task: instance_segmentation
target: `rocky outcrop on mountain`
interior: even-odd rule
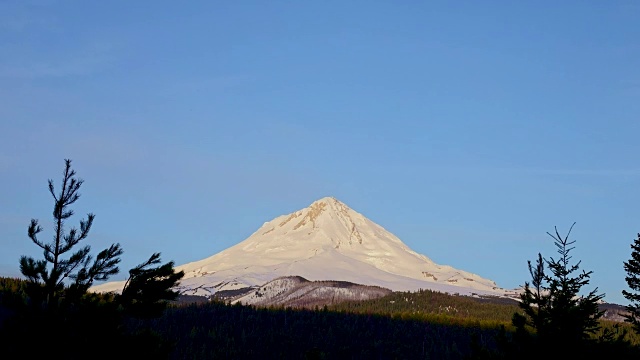
[[[346,301],[367,300],[381,297],[390,294],[391,290],[375,286],[368,286],[340,281],[310,281],[298,276],[277,278],[257,288],[252,289],[246,293],[230,300],[233,303],[261,306],[281,306],[297,308],[312,308]]]

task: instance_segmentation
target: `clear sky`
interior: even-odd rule
[[[545,233],[557,226],[563,234],[575,221],[573,258],[593,273],[589,289],[597,286],[609,302],[627,304],[620,292],[626,288],[623,262],[630,257],[630,244],[640,230],[640,6],[637,1],[428,1],[171,1],[0,1],[0,275],[18,275],[19,255],[42,256],[25,234],[31,217],[44,225],[43,240],[52,236],[52,201],[47,188],[47,178],[59,185],[66,157],[85,181],[72,223],[88,212],[97,214],[88,242],[96,253],[116,241],[125,249],[119,279],[155,251],[179,264],[205,258],[245,239],[264,222],[305,207],[323,196],[334,196],[398,236],[411,248],[435,260],[495,280],[501,287],[514,288],[528,280],[527,260],[556,255],[552,239]]]

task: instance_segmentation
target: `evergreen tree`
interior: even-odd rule
[[[68,222],[75,212],[70,208],[80,197],[79,189],[84,182],[76,177],[76,173],[71,167],[71,160],[66,159],[60,190],[56,192],[53,181],[48,180],[48,187],[54,201],[53,212],[54,234],[50,242],[41,241],[38,236],[43,230],[36,219],[32,219],[27,232],[31,241],[43,250],[43,258],[37,260],[28,256],[21,256],[19,261],[21,273],[26,277],[23,299],[14,298],[9,305],[10,315],[4,321],[0,333],[0,337],[9,341],[13,345],[7,354],[8,358],[26,357],[35,358],[54,355],[61,358],[77,358],[86,357],[87,351],[103,342],[116,341],[122,337],[120,318],[117,314],[115,304],[109,296],[86,293],[94,281],[107,279],[119,271],[118,267],[122,250],[119,244],[113,244],[95,256],[91,256],[91,246],[84,245],[96,216],[90,213],[85,219],[80,220],[78,228],[69,226]]]
[[[57,307],[63,293],[67,301],[74,301],[88,290],[95,280],[105,280],[112,275],[117,274],[119,270],[117,266],[120,261],[122,250],[119,244],[113,244],[108,248],[100,252],[94,259],[90,254],[91,247],[87,245],[75,250],[76,245],[87,238],[95,217],[93,213],[88,214],[86,219],[80,221],[79,228],[72,227],[65,233],[65,227],[67,220],[75,213],[69,207],[80,198],[79,190],[84,181],[75,177],[76,173],[71,167],[71,160],[65,158],[65,167],[60,192],[56,194],[53,181],[48,179],[48,188],[54,200],[53,218],[54,222],[54,236],[52,242],[48,243],[42,242],[37,235],[43,230],[36,219],[32,219],[28,231],[29,238],[42,249],[44,259],[36,260],[31,257],[25,256],[20,257],[20,270],[29,282],[27,292],[31,301],[41,304],[48,308]],[[73,281],[66,290],[64,282],[67,278]],[[65,256],[73,250],[69,257]]]
[[[522,332],[526,324],[535,330],[538,345],[545,347],[552,346],[578,351],[587,341],[590,335],[596,332],[599,328],[599,320],[604,312],[598,310],[598,302],[603,298],[605,294],[597,294],[597,288],[584,295],[580,295],[582,288],[588,284],[592,271],[586,272],[579,272],[580,261],[574,264],[571,263],[570,251],[574,249],[575,240],[570,241],[569,236],[573,227],[574,223],[565,237],[561,237],[556,227],[555,234],[547,233],[553,238],[559,257],[546,259],[539,253],[535,266],[528,262],[529,271],[532,277],[531,283],[525,282],[524,292],[520,296],[521,301],[519,305],[526,315],[514,314],[513,325]],[[545,265],[548,269],[550,273],[546,272]]]
[[[81,242],[87,238],[95,216],[89,213],[80,223],[79,228],[67,228],[67,222],[74,213],[70,206],[80,198],[79,190],[83,182],[75,177],[76,173],[71,168],[71,160],[65,160],[65,167],[60,192],[55,192],[53,181],[49,180],[49,190],[54,200],[54,234],[52,242],[44,243],[37,236],[43,229],[34,218],[28,229],[29,238],[43,250],[43,259],[38,260],[25,256],[20,257],[20,270],[26,278],[25,298],[15,296],[7,300],[1,292],[0,302],[10,306],[7,316],[0,313],[0,338],[12,344],[7,354],[8,358],[26,357],[31,358],[49,357],[79,359],[101,347],[99,358],[112,358],[119,354],[119,348],[103,348],[104,343],[121,344],[129,349],[129,354],[156,358],[168,355],[167,343],[159,336],[148,329],[141,329],[132,334],[128,329],[128,316],[147,317],[159,315],[167,300],[175,299],[178,294],[170,289],[184,276],[183,272],[175,273],[172,262],[155,267],[160,262],[159,254],[153,254],[149,260],[130,271],[130,277],[123,295],[89,293],[88,290],[94,281],[107,279],[119,271],[118,266],[123,251],[118,243],[102,251],[94,258],[90,253],[90,245],[81,246]]]
[[[159,315],[165,307],[168,301],[175,300],[180,294],[172,289],[184,275],[183,271],[175,273],[173,261],[157,266],[153,267],[161,262],[159,253],[154,253],[147,261],[137,266],[129,271],[130,276],[126,282],[121,295],[117,299],[120,304],[126,309],[129,314],[139,317],[154,317]]]
[[[625,279],[629,287],[634,292],[623,290],[622,293],[625,298],[631,302],[626,307],[630,314],[624,316],[626,321],[632,324],[635,331],[640,334],[640,232],[638,236],[631,245],[632,251],[630,260],[624,263],[624,268],[627,274]]]

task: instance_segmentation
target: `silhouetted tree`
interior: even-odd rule
[[[84,181],[75,177],[76,173],[71,168],[71,160],[65,158],[65,167],[60,192],[56,194],[53,181],[48,179],[49,190],[54,200],[53,218],[54,222],[54,236],[52,242],[46,243],[38,239],[38,234],[43,230],[36,219],[32,219],[28,231],[29,238],[42,249],[44,259],[36,260],[31,257],[25,256],[20,257],[20,270],[29,282],[27,293],[32,301],[43,303],[46,307],[57,306],[59,298],[65,291],[64,281],[68,278],[73,280],[66,292],[67,300],[76,299],[87,291],[95,280],[106,280],[110,276],[118,273],[118,265],[122,251],[119,244],[112,244],[109,248],[102,251],[94,258],[90,254],[91,247],[87,244],[79,249],[74,249],[79,243],[87,238],[95,217],[91,212],[85,220],[80,220],[79,228],[72,227],[65,233],[66,221],[75,213],[69,207],[80,198],[79,190]],[[73,250],[69,257],[65,256]]]
[[[83,183],[71,167],[71,160],[66,159],[60,190],[56,193],[52,179],[48,181],[49,190],[54,200],[53,218],[54,222],[54,235],[51,243],[43,242],[37,237],[43,230],[36,219],[32,219],[28,231],[29,238],[43,250],[43,259],[37,260],[27,256],[20,257],[20,270],[26,278],[25,296],[7,296],[0,293],[1,305],[10,307],[0,313],[0,339],[8,341],[12,346],[2,348],[8,358],[37,358],[50,357],[72,359],[86,358],[89,354],[98,358],[112,358],[121,354],[117,347],[102,346],[106,344],[120,344],[129,349],[127,354],[132,357],[165,357],[168,353],[167,343],[159,335],[148,329],[139,329],[133,333],[128,330],[127,315],[148,317],[158,315],[165,305],[165,301],[174,299],[178,294],[171,289],[184,274],[173,270],[173,261],[153,268],[160,262],[159,254],[153,254],[149,260],[130,271],[130,278],[122,295],[88,293],[93,281],[106,280],[119,271],[118,266],[123,251],[119,244],[113,244],[93,257],[90,246],[80,244],[87,238],[95,217],[91,212],[86,219],[80,221],[79,228],[67,227],[67,222],[74,213],[70,207],[80,198],[79,189]]]
[[[175,300],[180,294],[172,289],[184,275],[183,271],[175,273],[173,261],[157,266],[153,267],[161,262],[160,257],[160,253],[154,253],[147,261],[137,266],[129,271],[130,276],[126,282],[122,292],[117,301],[126,309],[129,314],[140,317],[149,317],[158,316],[164,309],[168,301]]]
[[[640,333],[640,232],[638,236],[631,245],[632,251],[630,260],[624,263],[624,268],[627,274],[625,279],[632,292],[624,290],[621,292],[625,298],[631,302],[626,307],[630,314],[625,315],[625,320],[633,325],[634,330],[638,333]]]
[[[65,170],[57,193],[52,180],[48,180],[49,191],[54,200],[53,213],[54,233],[51,242],[40,241],[39,235],[43,230],[36,219],[32,219],[27,232],[31,241],[43,250],[43,258],[37,260],[28,256],[21,256],[19,261],[21,273],[27,278],[23,297],[14,297],[9,306],[11,315],[5,319],[0,335],[4,339],[8,339],[12,345],[7,358],[18,356],[32,358],[54,355],[63,358],[81,358],[91,348],[103,342],[122,340],[121,324],[112,297],[86,293],[94,281],[107,279],[119,271],[118,267],[122,250],[119,244],[113,244],[95,256],[91,256],[91,246],[83,244],[89,233],[96,215],[89,213],[85,219],[80,220],[78,228],[69,226],[68,222],[75,212],[70,208],[80,197],[79,189],[84,182],[76,177],[76,173],[71,167],[71,160],[65,159]]]
[[[597,288],[585,295],[579,295],[584,285],[588,285],[592,271],[586,272],[578,272],[581,261],[571,264],[570,251],[574,249],[575,240],[570,241],[569,236],[575,222],[569,230],[566,236],[562,237],[555,227],[555,234],[547,233],[554,239],[554,243],[560,256],[556,259],[552,257],[547,260],[539,253],[535,266],[528,262],[529,271],[532,277],[531,283],[525,282],[524,292],[520,296],[521,301],[519,305],[526,315],[514,314],[513,325],[521,332],[526,324],[535,330],[538,345],[544,347],[556,346],[573,351],[579,351],[580,344],[584,344],[591,334],[595,333],[599,328],[599,320],[604,312],[598,310],[598,302],[603,298],[605,294],[597,294]],[[546,272],[545,264],[550,272]]]

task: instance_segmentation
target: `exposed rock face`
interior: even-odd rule
[[[292,277],[283,277],[275,279],[238,297],[231,299],[232,303],[240,302],[244,304],[263,306],[279,305],[297,308],[312,308],[316,306],[320,306],[352,300],[367,300],[381,297],[391,293],[391,290],[375,286],[368,286],[338,281],[316,281],[312,282],[297,276]]]
[[[603,319],[619,322],[624,322],[625,320],[624,315],[628,315],[629,313],[625,306],[620,305],[616,304],[604,303],[600,303],[598,307],[600,311],[604,311]]]

